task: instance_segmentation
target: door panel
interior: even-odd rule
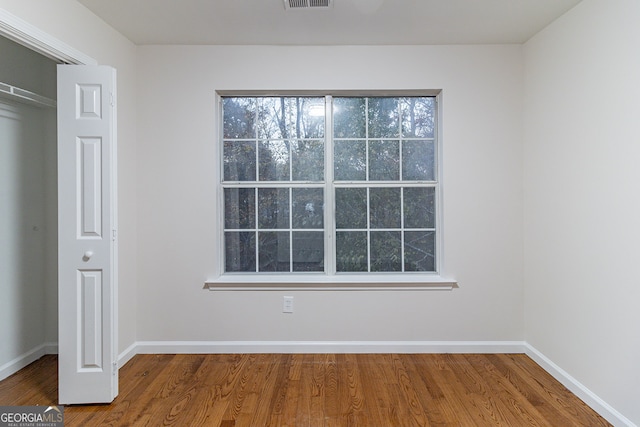
[[[102,199],[101,195],[102,183],[102,172],[101,168],[102,160],[102,138],[78,138],[77,143],[78,156],[81,160],[80,166],[81,170],[80,182],[78,182],[79,199],[81,207],[79,224],[81,229],[78,235],[85,239],[98,238],[102,238]]]
[[[58,170],[59,252],[59,404],[110,403],[118,393],[117,372],[117,320],[116,313],[117,269],[115,152],[115,69],[103,66],[58,65]]]

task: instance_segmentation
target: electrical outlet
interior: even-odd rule
[[[284,296],[283,299],[283,313],[293,313],[293,296]]]

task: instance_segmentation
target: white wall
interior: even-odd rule
[[[284,340],[320,341],[381,340],[519,340],[523,337],[521,144],[522,126],[522,46],[361,47],[311,47],[145,46],[138,49],[139,142],[138,175],[139,242],[138,335],[139,341],[186,340],[223,341]],[[282,314],[282,292],[211,292],[203,290],[204,280],[216,277],[215,211],[216,141],[215,90],[443,89],[445,217],[445,271],[458,280],[460,288],[449,292],[310,292],[285,292],[296,296],[294,315]]]
[[[137,249],[136,219],[137,215],[136,169],[136,48],[133,44],[75,0],[0,0],[0,7],[87,55],[96,59],[100,64],[111,65],[117,69],[118,87],[118,144],[119,210],[119,348],[122,352],[136,340],[136,291],[137,279],[136,275]]]
[[[640,257],[640,168],[637,163],[640,156],[640,24],[640,3],[636,0],[583,0],[579,5],[525,44],[525,205],[525,338],[533,346],[636,424],[640,424],[640,326],[638,261]]]

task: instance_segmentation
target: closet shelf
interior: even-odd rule
[[[40,107],[56,108],[57,104],[55,100],[42,96],[30,91],[16,87],[6,83],[0,82],[0,97],[6,98],[33,105]]]

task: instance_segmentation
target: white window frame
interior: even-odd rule
[[[216,135],[214,141],[217,148],[215,152],[215,192],[216,207],[214,263],[218,276],[205,281],[205,288],[215,291],[244,290],[450,290],[457,287],[457,281],[446,277],[444,273],[443,203],[442,142],[442,92],[438,90],[380,91],[240,91],[225,90],[215,92],[215,111]],[[435,136],[436,166],[436,272],[342,272],[335,274],[335,224],[332,217],[335,207],[333,177],[333,158],[332,129],[332,98],[341,96],[364,97],[387,97],[434,96],[436,101],[436,132]],[[325,231],[328,235],[325,239],[325,272],[290,272],[284,273],[262,272],[250,273],[224,272],[224,192],[222,188],[223,175],[222,160],[223,156],[222,131],[222,97],[299,96],[327,97],[325,116],[325,192]]]

